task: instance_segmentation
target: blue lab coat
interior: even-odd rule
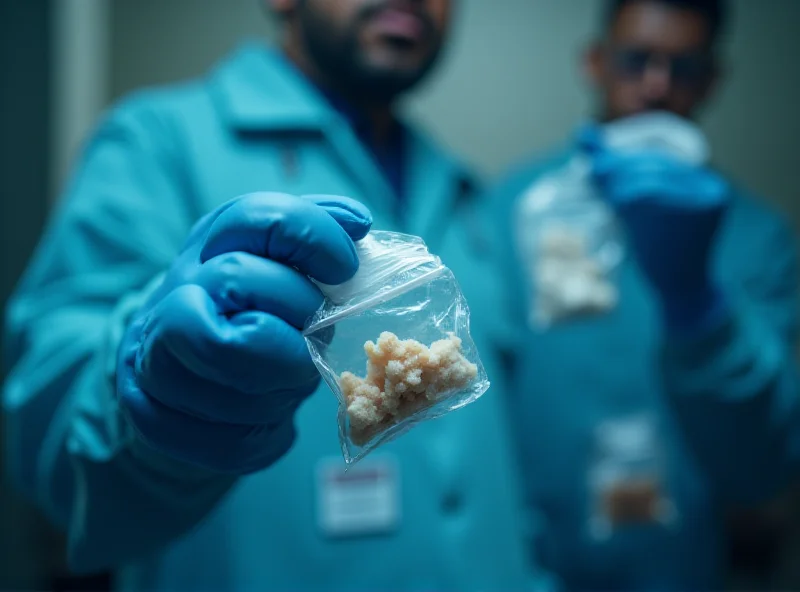
[[[199,80],[134,93],[110,108],[80,155],[74,173],[31,264],[8,307],[6,344],[12,369],[3,394],[9,436],[7,448],[13,480],[68,534],[70,564],[77,570],[113,569],[124,590],[524,590],[535,585],[525,545],[519,493],[498,386],[471,406],[421,426],[375,452],[374,459],[391,458],[399,468],[399,517],[393,530],[381,536],[334,538],[319,525],[318,464],[329,457],[343,464],[338,439],[336,398],[324,386],[298,412],[296,445],[281,461],[259,473],[236,480],[178,464],[138,445],[118,411],[113,381],[116,351],[126,321],[178,253],[194,221],[232,197],[259,191],[338,194],[360,199],[372,209],[376,228],[420,234],[455,272],[473,309],[473,333],[491,378],[496,378],[481,321],[495,300],[473,206],[472,180],[466,169],[413,127],[408,131],[403,205],[399,209],[393,186],[347,121],[278,53],[257,44],[246,44]]]

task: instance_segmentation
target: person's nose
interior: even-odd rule
[[[644,72],[642,80],[643,90],[645,97],[648,102],[659,102],[663,100],[668,96],[673,84],[673,78],[669,61],[658,58],[651,59]]]

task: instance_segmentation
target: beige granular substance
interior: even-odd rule
[[[461,352],[462,340],[453,334],[446,339],[436,341],[429,347],[413,339],[401,340],[392,332],[382,332],[376,343],[368,340],[363,347],[367,356],[367,375],[364,379],[349,372],[342,372],[339,381],[347,406],[351,429],[350,438],[355,445],[363,445],[378,433],[435,401],[441,394],[465,388],[477,376],[477,366],[466,359]]]

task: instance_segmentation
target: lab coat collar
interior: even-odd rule
[[[212,76],[212,82],[217,88],[219,105],[230,126],[243,131],[295,130],[320,130],[335,120],[337,115],[328,102],[303,75],[279,50],[264,43],[252,41],[243,44],[228,58],[221,62]]]

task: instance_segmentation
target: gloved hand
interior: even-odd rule
[[[235,199],[201,219],[192,231],[186,245],[161,284],[130,322],[120,348],[117,369],[117,390],[121,408],[142,440],[169,457],[219,472],[245,474],[268,466],[288,451],[294,440],[293,415],[302,401],[313,393],[321,380],[300,330],[321,304],[324,297],[308,277],[327,284],[340,284],[353,276],[359,266],[353,243],[368,234],[372,217],[365,207],[347,198],[259,193]]]
[[[596,127],[587,127],[579,134],[579,146],[591,156],[593,177],[596,185],[623,222],[635,257],[643,273],[651,284],[660,300],[667,328],[678,333],[692,333],[712,324],[725,315],[726,303],[712,276],[711,260],[716,234],[728,205],[730,190],[724,179],[712,171],[658,152],[620,153],[606,148]]]

